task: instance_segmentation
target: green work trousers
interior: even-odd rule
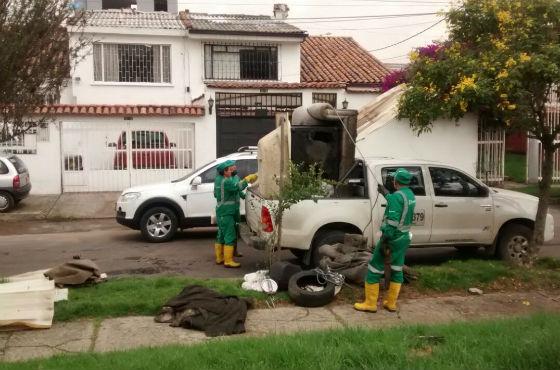
[[[403,268],[405,259],[405,255],[411,241],[409,232],[400,233],[399,238],[386,240],[385,242],[389,244],[391,255],[391,281],[393,282],[402,284],[404,280]],[[380,239],[374,250],[373,256],[368,265],[368,272],[366,278],[366,282],[370,284],[379,283],[381,278],[384,274],[384,258],[383,245]]]
[[[223,215],[218,217],[218,231],[216,241],[219,244],[230,246],[235,246],[237,243],[237,225],[236,218],[237,218],[235,214],[229,214],[227,215]]]

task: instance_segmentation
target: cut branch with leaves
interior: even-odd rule
[[[272,203],[271,213],[274,220],[275,227],[271,236],[267,241],[267,265],[270,267],[275,260],[276,252],[280,250],[281,244],[281,237],[282,221],[286,211],[301,201],[310,200],[316,201],[321,198],[329,194],[328,187],[333,184],[330,181],[323,179],[323,171],[318,165],[312,165],[306,166],[290,162],[287,175],[282,184],[277,195]],[[275,180],[280,183],[279,179]]]

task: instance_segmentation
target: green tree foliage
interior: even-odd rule
[[[64,83],[70,76],[71,64],[79,59],[80,52],[89,43],[81,37],[74,40],[69,39],[67,30],[71,29],[78,34],[84,25],[84,14],[74,11],[70,0],[0,0],[0,142],[7,141],[17,137],[47,120],[47,116],[36,111],[42,105],[56,100]]]
[[[407,86],[399,105],[399,117],[409,119],[412,126],[419,133],[429,131],[434,121],[439,118],[459,119],[469,112],[475,113],[486,123],[497,125],[510,130],[524,130],[541,142],[544,150],[542,180],[540,184],[540,198],[535,227],[534,239],[529,250],[527,262],[531,263],[543,241],[552,175],[553,154],[560,145],[554,141],[560,131],[560,125],[552,126],[547,120],[547,102],[551,93],[560,86],[560,2],[556,0],[513,1],[509,0],[466,0],[446,14],[450,37],[432,53],[412,52]]]

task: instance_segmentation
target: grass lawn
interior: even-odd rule
[[[68,301],[56,302],[55,307],[55,321],[65,321],[88,317],[102,318],[135,315],[155,315],[159,309],[166,301],[180,292],[183,287],[190,284],[198,284],[206,286],[225,294],[254,298],[257,307],[266,307],[267,295],[240,289],[241,281],[234,279],[221,279],[199,280],[178,276],[168,276],[166,277],[129,277],[117,278],[92,286],[70,289]],[[485,289],[513,289],[525,285],[529,287],[560,288],[560,263],[556,260],[544,260],[535,269],[527,270],[509,266],[499,261],[470,259],[463,261],[451,261],[438,266],[422,266],[417,268],[421,275],[418,281],[405,288],[404,294],[415,293],[423,294],[433,292],[464,291],[470,287],[476,286]],[[361,298],[362,287],[349,288],[345,287],[337,298],[338,303],[350,303]],[[276,295],[276,299],[281,302],[289,302],[286,292]]]
[[[66,321],[86,317],[96,317],[101,318],[134,315],[155,315],[165,302],[180,292],[185,286],[195,284],[206,286],[224,294],[254,298],[257,304],[266,300],[268,296],[263,293],[246,291],[241,288],[241,280],[235,279],[194,279],[178,276],[158,277],[127,277],[111,279],[106,282],[90,286],[69,289],[69,301],[55,302],[55,321]],[[288,299],[285,294],[279,294],[280,298]]]
[[[0,363],[0,369],[13,370],[39,369],[43,370],[106,369],[166,370],[171,369],[361,369],[556,369],[560,368],[560,354],[557,335],[560,331],[560,315],[541,314],[529,317],[471,323],[460,323],[432,326],[410,326],[381,330],[349,329],[259,338],[234,339],[203,344],[190,347],[174,346],[104,354],[85,354],[61,356],[49,359],[12,364]]]
[[[459,290],[463,291],[471,287],[477,287],[489,289],[499,289],[518,288],[523,286],[530,287],[538,286],[544,288],[556,289],[560,287],[560,261],[552,258],[542,258],[537,262],[536,266],[530,269],[511,266],[501,261],[472,259],[466,260],[453,260],[438,266],[420,266],[415,268],[420,274],[419,280],[413,283],[413,287],[421,292],[435,291],[440,292]]]
[[[520,183],[525,183],[526,179],[526,155],[521,154],[509,153],[505,153],[505,175],[512,181]]]

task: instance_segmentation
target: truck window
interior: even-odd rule
[[[422,169],[419,167],[384,167],[381,171],[383,184],[388,190],[392,192],[395,190],[393,186],[393,177],[398,168],[404,168],[410,172],[413,176],[409,188],[411,189],[415,196],[425,196],[426,194],[424,181],[422,173]]]
[[[466,175],[458,171],[446,168],[430,167],[429,169],[434,189],[435,196],[456,197],[477,197],[481,196],[481,191],[480,186]]]
[[[358,161],[348,175],[345,180],[342,181],[342,183],[337,185],[334,190],[332,197],[345,199],[352,198],[368,198],[366,176],[364,164],[362,161]]]

